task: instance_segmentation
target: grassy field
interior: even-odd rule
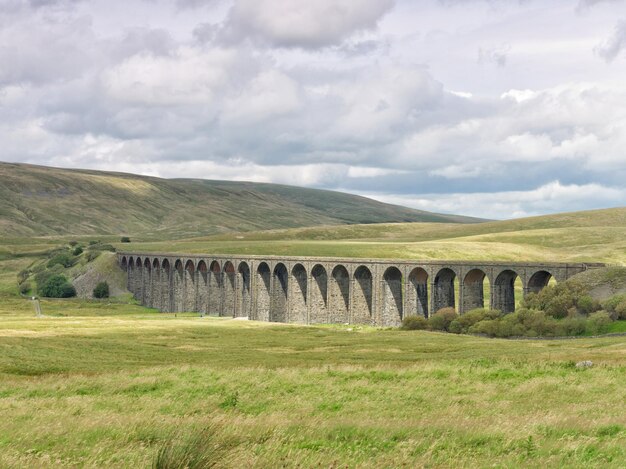
[[[626,463],[626,340],[622,337],[545,341],[511,341],[433,333],[335,326],[293,326],[199,317],[191,314],[166,315],[135,305],[112,301],[42,300],[43,318],[35,318],[32,303],[17,296],[16,274],[71,238],[4,238],[0,247],[0,416],[0,467],[150,467],[173,451],[200,456],[220,467],[575,467],[622,468]],[[626,264],[626,209],[611,210],[478,225],[415,224],[327,227],[160,242],[133,237],[133,243],[116,245],[131,250],[349,256],[576,261],[584,260]],[[581,370],[573,365],[581,360],[592,360],[595,366]],[[73,237],[84,243],[93,237]],[[118,238],[99,236],[110,243]]]
[[[418,223],[332,226],[231,234],[209,237],[156,242],[139,240],[129,245],[117,245],[123,249],[138,251],[197,253],[230,253],[378,258],[476,260],[579,262],[603,262],[626,266],[626,208],[610,209],[477,224]]]
[[[623,467],[626,460],[626,418],[622,404],[626,398],[626,341],[622,338],[585,339],[561,341],[504,341],[422,332],[381,331],[340,327],[283,326],[210,318],[164,316],[136,306],[70,301],[44,301],[45,318],[34,318],[29,301],[5,298],[0,307],[0,467],[151,467],[159,450],[171,443],[183,444],[206,431],[222,467],[478,467],[482,466],[587,467]],[[573,363],[592,359],[595,367],[577,370]]]

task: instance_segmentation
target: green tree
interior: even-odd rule
[[[93,297],[96,298],[109,298],[110,292],[109,286],[107,282],[101,282],[96,285],[96,286],[93,291]]]
[[[41,296],[52,298],[67,298],[76,296],[76,291],[72,284],[62,275],[52,275],[39,290]]]

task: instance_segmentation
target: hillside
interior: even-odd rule
[[[166,179],[108,172],[62,169],[20,164],[0,163],[0,235],[8,237],[54,235],[126,234],[139,235],[144,238],[170,238],[199,236],[236,231],[260,230],[320,225],[397,222],[433,222],[466,223],[482,221],[474,218],[431,213],[383,203],[363,197],[337,192],[271,184],[185,179]]]
[[[457,259],[572,262],[602,262],[626,265],[626,207],[559,214],[521,219],[473,224],[419,223],[331,226],[228,234],[169,242],[145,242],[119,247],[123,249],[159,251],[267,254],[420,259]]]

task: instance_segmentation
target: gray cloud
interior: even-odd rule
[[[394,0],[318,0],[314,2],[294,2],[290,0],[236,0],[230,14],[224,32],[225,37],[230,40],[247,38],[276,47],[297,47],[312,49],[338,44],[355,32],[370,30],[376,27],[378,21],[394,6]]]
[[[607,62],[612,62],[620,53],[620,52],[626,48],[626,21],[622,19],[615,27],[612,35],[599,44],[594,49],[595,53]]]
[[[133,1],[128,5],[138,16],[134,22],[102,0],[33,7],[26,3],[0,12],[0,160],[130,171],[173,177],[188,176],[282,182],[372,194],[434,210],[439,200],[446,211],[472,212],[457,194],[468,194],[467,200],[485,200],[488,193],[514,193],[489,216],[594,206],[576,195],[588,189],[599,204],[609,204],[626,175],[622,150],[626,145],[626,91],[618,80],[626,70],[620,60],[607,67],[591,54],[580,54],[580,50],[592,50],[572,30],[586,31],[584,37],[597,37],[600,9],[578,16],[565,1],[547,11],[544,28],[529,35],[523,4],[510,13],[504,5],[496,10],[477,2],[459,2],[453,7],[463,14],[457,17],[434,1],[414,10],[413,2],[365,2],[356,10],[356,3],[323,2],[297,12],[302,17],[286,22],[289,5],[278,2],[197,2]],[[559,29],[566,15],[579,26]],[[506,60],[509,50],[515,50],[515,60]]]

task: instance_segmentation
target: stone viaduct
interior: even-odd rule
[[[584,270],[603,266],[603,264],[517,263],[458,261],[429,261],[329,258],[221,255],[185,255],[119,252],[118,256],[119,266],[128,273],[128,288],[142,304],[166,312],[197,312],[228,317],[248,317],[253,320],[307,324],[326,323],[345,323],[381,326],[398,326],[405,315],[422,315],[426,317],[444,307],[455,307],[461,314],[475,308],[489,307],[507,312],[515,310],[515,281],[520,279],[524,294],[541,291],[553,277],[558,283]],[[491,298],[484,298],[486,289]]]

